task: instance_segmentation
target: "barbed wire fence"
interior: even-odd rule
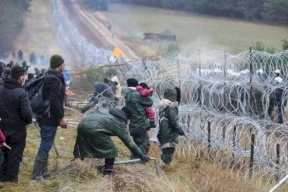
[[[287,87],[287,73],[288,51],[284,51],[274,54],[253,50],[249,50],[236,55],[225,52],[221,52],[211,55],[199,51],[187,58],[179,56],[163,59],[156,61],[145,59],[117,65],[109,65],[104,67],[112,67],[117,69],[122,83],[128,78],[134,77],[140,81],[144,81],[149,84],[153,84],[156,88],[153,98],[154,102],[153,108],[157,110],[157,104],[163,96],[164,88],[179,86],[182,91],[182,99],[179,117],[184,128],[190,135],[190,142],[185,143],[203,151],[203,146],[207,146],[206,152],[212,155],[212,150],[225,151],[223,161],[229,161],[230,167],[241,166],[248,177],[261,177],[270,181],[276,178],[280,178],[287,174],[288,148],[288,131],[286,122],[288,121],[284,112],[284,123],[279,125],[277,118],[278,109],[275,105],[275,92],[278,88]],[[78,62],[93,63],[97,66],[101,63],[108,63],[107,58],[111,55],[111,51],[96,48],[84,39],[70,21],[60,1],[50,0],[54,10],[52,17],[58,24],[57,38],[68,52],[73,54]],[[274,81],[276,68],[280,70],[283,82],[277,85]],[[281,107],[286,110],[286,91],[282,100]]]
[[[103,63],[109,63],[108,59],[111,54],[111,51],[107,49],[101,48],[96,47],[93,43],[89,42],[79,31],[73,22],[69,18],[68,10],[64,6],[62,1],[50,0],[51,8],[52,6],[53,11],[51,15],[51,19],[55,25],[57,30],[57,41],[61,47],[65,51],[66,59],[73,58],[75,61],[75,63],[85,63],[90,64],[94,63],[98,64]]]
[[[226,156],[230,156],[230,164],[229,168],[234,167],[241,162],[247,176],[252,177],[263,177],[270,181],[284,176],[287,172],[288,148],[288,139],[287,120],[285,111],[286,107],[286,90],[282,96],[281,106],[284,109],[283,114],[284,124],[277,123],[277,116],[278,110],[275,103],[275,91],[279,88],[287,87],[287,73],[288,51],[284,51],[280,53],[273,54],[252,50],[235,55],[232,55],[225,52],[220,52],[213,56],[205,55],[200,52],[188,58],[180,57],[167,58],[159,61],[151,61],[147,59],[133,63],[121,70],[126,72],[124,79],[132,77],[145,82],[155,85],[157,94],[154,94],[153,99],[155,103],[153,107],[155,109],[160,98],[163,98],[163,92],[165,88],[179,86],[182,91],[182,102],[179,108],[180,112],[179,116],[184,128],[190,133],[190,140],[189,145],[203,149],[203,145],[207,147],[207,152],[216,150],[225,151]],[[281,71],[282,83],[275,83],[274,78],[276,77],[275,70],[278,69]]]
[[[154,102],[153,109],[157,111],[157,104],[163,96],[163,91],[167,88],[179,86],[182,92],[182,100],[179,109],[179,118],[184,128],[190,135],[189,142],[185,142],[188,148],[203,151],[211,158],[233,170],[237,169],[242,172],[249,178],[254,177],[269,181],[277,180],[285,176],[288,172],[287,162],[288,158],[288,134],[287,123],[286,90],[282,96],[283,98],[281,105],[284,109],[283,114],[284,124],[279,124],[277,116],[278,110],[275,104],[275,92],[277,88],[287,87],[287,73],[288,51],[274,54],[251,50],[236,55],[232,55],[222,51],[212,56],[199,52],[188,58],[178,56],[154,61],[146,59],[118,65],[98,66],[102,67],[112,67],[118,70],[122,84],[129,78],[133,77],[140,81],[144,81],[150,85],[154,85],[156,89],[152,97]],[[274,81],[276,68],[280,70],[283,82],[279,84]]]

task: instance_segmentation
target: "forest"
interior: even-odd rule
[[[180,10],[200,14],[233,18],[256,21],[262,21],[267,23],[276,24],[288,24],[288,0],[200,0],[202,1],[196,0],[109,0],[81,0],[85,3],[91,7],[100,10],[104,10],[104,11],[109,9],[109,3],[118,3],[140,5],[145,6],[163,8],[165,9]]]

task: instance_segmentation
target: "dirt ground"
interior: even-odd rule
[[[78,5],[75,1],[67,0],[63,1],[67,9],[71,20],[77,27],[81,34],[85,37],[92,43],[96,46],[100,48],[104,48],[113,51],[114,48],[120,48],[123,52],[123,56],[126,61],[136,60],[141,58],[129,47],[112,31],[107,18],[105,14],[101,13],[93,14],[93,12],[86,10],[82,7]],[[96,17],[99,16],[99,18]]]

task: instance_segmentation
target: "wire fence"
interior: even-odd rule
[[[189,132],[191,142],[187,145],[193,145],[195,149],[203,150],[203,146],[207,146],[206,151],[216,156],[220,154],[226,157],[221,159],[233,167],[242,167],[241,171],[245,171],[248,176],[264,177],[269,180],[278,179],[287,174],[288,142],[288,137],[286,106],[287,71],[288,51],[273,54],[252,50],[235,55],[224,52],[209,56],[199,52],[188,58],[178,57],[169,58],[158,61],[152,61],[145,59],[124,66],[118,66],[122,79],[134,77],[140,81],[144,81],[149,84],[153,84],[156,88],[156,92],[153,96],[154,103],[153,107],[156,111],[159,99],[163,97],[164,88],[179,86],[182,91],[182,99],[179,116],[185,130]],[[275,81],[276,69],[280,69],[280,75],[283,80],[282,84]],[[280,124],[278,118],[279,108],[282,109],[284,123]],[[284,90],[279,104],[276,93],[279,88]]]
[[[154,85],[156,89],[152,97],[154,102],[152,109],[157,110],[158,101],[163,98],[164,89],[179,86],[182,92],[182,100],[179,109],[179,117],[184,129],[190,134],[190,142],[185,143],[189,148],[204,152],[228,168],[246,173],[247,177],[260,177],[269,181],[280,179],[288,173],[287,163],[288,159],[288,136],[286,106],[287,68],[287,51],[275,54],[270,54],[258,51],[251,50],[236,55],[232,55],[225,52],[219,53],[212,56],[199,52],[188,58],[178,56],[157,61],[145,59],[120,65],[108,66],[117,69],[123,84],[127,78],[133,77],[140,81],[144,81],[149,85]],[[275,92],[279,89],[284,87],[281,103],[277,104]],[[275,82],[275,69],[280,69],[280,75],[283,80],[282,84]],[[282,110],[284,123],[278,123],[278,115],[280,106]],[[100,107],[108,101],[98,103]],[[125,102],[120,102],[119,107],[123,106]]]
[[[210,155],[227,157],[219,160],[228,161],[232,167],[240,167],[250,176],[259,176],[270,180],[283,177],[287,172],[288,148],[288,136],[286,106],[286,99],[288,51],[272,54],[250,49],[234,56],[226,52],[220,52],[210,55],[199,51],[187,58],[179,56],[154,61],[146,58],[124,64],[104,66],[117,69],[123,85],[127,78],[133,77],[156,87],[153,97],[154,102],[153,109],[157,110],[157,104],[163,96],[164,88],[179,86],[182,91],[182,99],[179,117],[184,128],[190,135],[190,140],[188,144],[199,150],[205,149]],[[57,29],[57,36],[59,41],[69,53],[74,55],[77,61],[96,64],[100,67],[100,63],[109,63],[107,58],[111,55],[111,51],[97,48],[83,37],[69,19],[67,13],[59,1],[51,0],[53,8],[52,19],[56,21]],[[276,69],[279,69],[283,82],[279,83],[275,82]],[[283,113],[283,124],[278,123],[279,113]],[[279,101],[276,92],[280,89],[284,90]]]
[[[99,64],[100,63],[105,63],[109,62],[108,59],[111,54],[111,50],[101,48],[97,48],[94,44],[88,41],[79,31],[73,22],[70,20],[68,12],[62,1],[50,0],[51,8],[52,6],[53,11],[51,15],[51,19],[55,25],[57,30],[57,41],[61,47],[65,52],[66,58],[73,58],[76,63],[85,63],[90,64],[95,63]]]

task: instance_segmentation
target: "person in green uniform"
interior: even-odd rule
[[[178,142],[177,140],[179,135],[183,136],[188,137],[187,133],[184,133],[179,123],[178,116],[178,106],[180,102],[181,94],[180,90],[177,86],[176,88],[169,88],[164,90],[164,99],[162,99],[159,103],[159,122],[160,127],[158,135],[158,139],[160,143],[160,147],[162,151],[161,158],[164,163],[168,165],[172,162],[172,158],[176,147]]]
[[[130,129],[130,134],[133,138],[133,140],[136,144],[142,151],[144,154],[148,154],[149,148],[150,146],[149,139],[147,131],[150,129],[151,125],[146,115],[145,108],[145,106],[149,106],[149,107],[153,105],[153,100],[149,97],[145,97],[141,96],[140,92],[136,90],[136,86],[138,85],[138,81],[137,80],[133,78],[129,78],[128,80],[127,78],[127,83],[128,87],[125,94],[125,102],[126,106],[130,107],[132,111],[132,116],[129,127]],[[133,152],[132,152],[131,159],[137,158],[137,154]]]
[[[111,174],[113,167],[115,159],[118,155],[116,147],[111,138],[111,136],[115,136],[119,137],[122,142],[135,154],[144,162],[147,162],[151,159],[141,151],[128,134],[127,125],[132,116],[132,110],[128,107],[124,107],[121,109],[114,108],[109,110],[105,109],[101,109],[86,116],[81,121],[78,125],[76,142],[74,148],[73,154],[75,159],[79,158],[82,160],[85,158],[105,158],[104,174]]]

